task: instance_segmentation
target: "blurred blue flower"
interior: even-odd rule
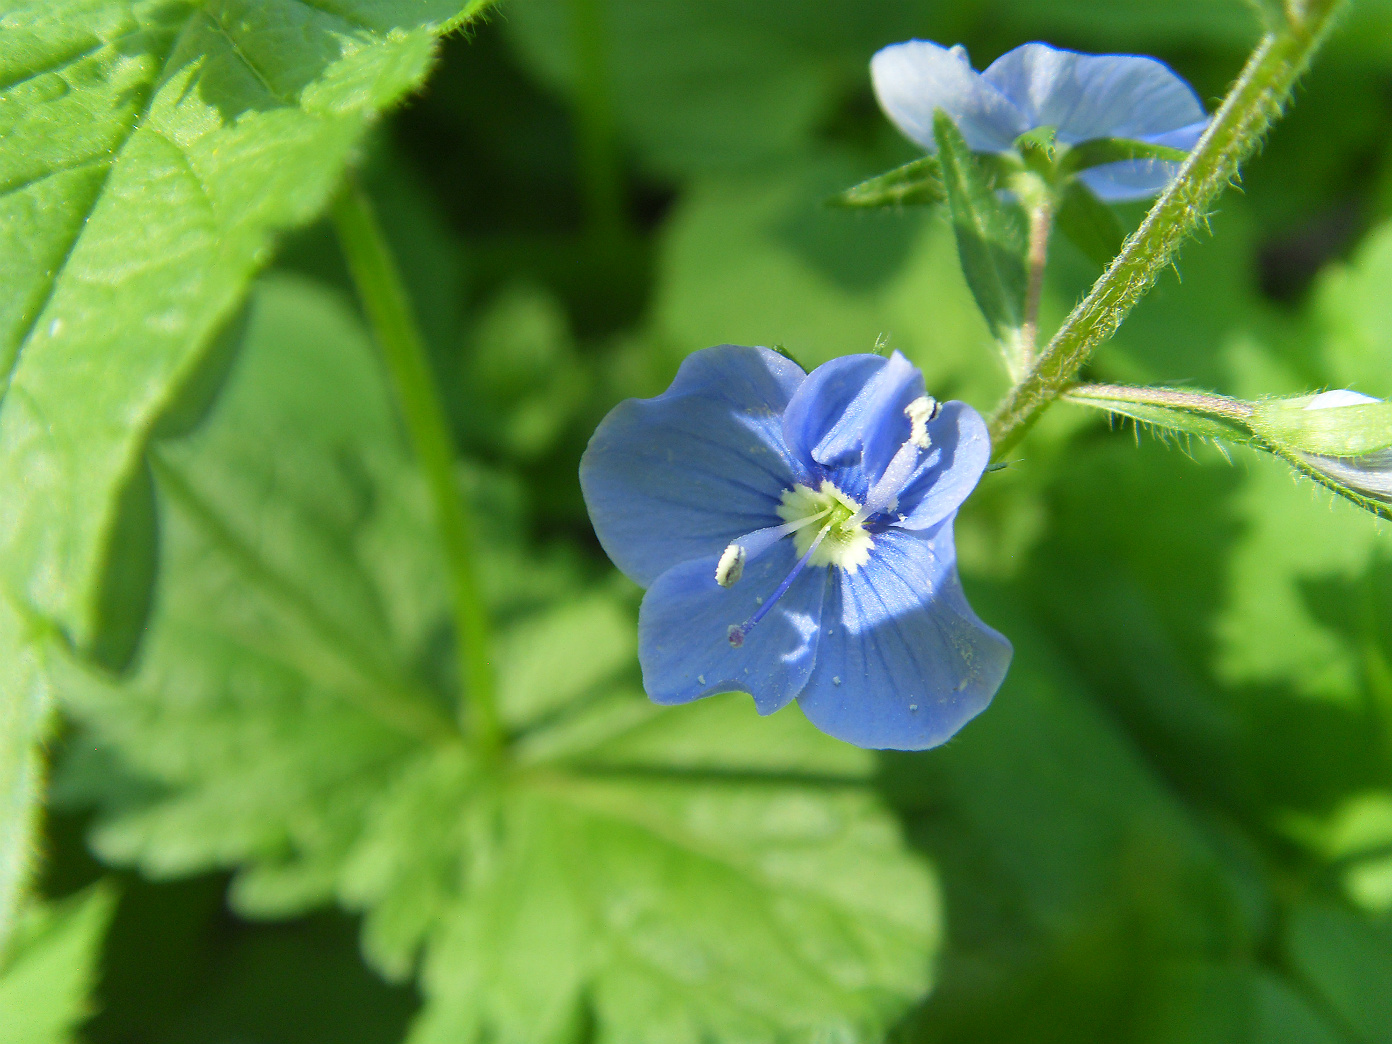
[[[975,72],[962,45],[946,48],[928,41],[914,40],[882,48],[871,61],[872,79],[880,105],[905,135],[930,152],[936,148],[933,132],[934,112],[941,107],[955,122],[971,149],[980,152],[1008,152],[1019,135],[1041,126],[1055,127],[1058,141],[1069,146],[1099,138],[1125,138],[1189,151],[1199,139],[1208,122],[1202,103],[1190,86],[1162,62],[1144,56],[1083,54],[1038,43],[1027,43],[1001,56],[982,73]],[[1104,201],[1145,199],[1161,191],[1178,170],[1177,163],[1158,160],[1136,160],[1100,165],[1076,175]]]
[[[611,559],[628,576],[648,589],[640,612],[640,657],[646,691],[659,704],[679,704],[731,689],[750,692],[761,714],[772,713],[797,698],[806,716],[823,731],[848,742],[871,748],[923,749],[941,743],[986,706],[1002,681],[1011,657],[1010,642],[978,620],[965,599],[956,570],[953,524],[958,507],[977,483],[990,457],[989,435],[979,414],[961,401],[938,404],[925,394],[922,374],[902,356],[853,355],[836,359],[807,374],[789,360],[765,348],[719,346],[687,357],[669,390],[654,399],[623,401],[599,425],[582,459],[579,478],[596,533]]]

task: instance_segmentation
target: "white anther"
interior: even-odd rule
[[[940,407],[936,400],[929,396],[921,396],[910,403],[903,411],[911,423],[910,442],[922,449],[929,449],[930,441],[926,428],[927,424],[937,416]]]
[[[736,541],[727,546],[721,556],[715,571],[716,582],[722,587],[729,588],[739,581],[742,575],[747,555],[746,549]]]

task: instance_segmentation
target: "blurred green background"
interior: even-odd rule
[[[1381,525],[1249,452],[1163,443],[1061,405],[963,509],[958,541],[967,591],[981,616],[1013,639],[1017,658],[996,703],[945,749],[877,758],[876,789],[942,882],[944,935],[932,992],[890,1035],[902,1042],[1392,1042],[1392,560]],[[1022,41],[1161,56],[1216,104],[1257,36],[1256,15],[1241,0],[508,0],[467,34],[448,39],[426,88],[378,131],[362,162],[406,273],[489,531],[488,564],[502,620],[533,605],[584,605],[596,589],[625,616],[597,642],[632,689],[631,617],[638,593],[615,579],[588,526],[575,474],[593,425],[620,399],[660,392],[686,353],[718,342],[783,345],[808,366],[888,340],[925,370],[930,392],[990,409],[1005,377],[959,273],[950,230],[933,210],[864,214],[823,209],[827,195],[915,156],[875,107],[866,66],[876,48],[911,36],[967,45],[978,68]],[[1091,366],[1099,379],[1186,384],[1246,397],[1334,386],[1392,396],[1392,2],[1357,0],[1272,137],[1210,224]],[[124,869],[88,1039],[97,1044],[384,1044],[401,1039],[421,998],[363,962],[354,916],[275,891],[201,871],[210,861],[92,810],[131,807],[134,780],[107,759],[106,748],[157,741],[80,692],[60,744],[43,891],[63,898],[108,872],[91,850]],[[320,224],[284,241],[265,293],[309,279],[351,293],[330,229]],[[1062,240],[1055,241],[1044,313],[1055,324],[1098,272]],[[532,656],[571,655],[543,642]]]

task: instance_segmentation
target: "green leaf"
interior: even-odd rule
[[[1310,307],[1316,330],[1316,346],[1331,387],[1354,388],[1382,398],[1392,391],[1387,364],[1387,346],[1392,340],[1392,304],[1385,289],[1392,281],[1392,222],[1386,222],[1369,233],[1350,262],[1330,265],[1321,275]]]
[[[102,940],[115,905],[112,891],[97,885],[86,892],[61,903],[29,908],[22,920],[11,952],[0,965],[0,1039],[7,1044],[68,1044],[89,1013],[89,994],[94,984]]]
[[[1109,138],[1098,138],[1084,141],[1068,147],[1059,160],[1059,169],[1061,174],[1071,174],[1100,165],[1137,160],[1148,160],[1172,162],[1182,162],[1189,154],[1183,150],[1136,140]]]
[[[963,272],[996,340],[1006,346],[1014,345],[1023,326],[1026,289],[1026,234],[1019,210],[1001,201],[993,184],[946,113],[939,111],[933,121],[945,193],[950,209]]]
[[[941,167],[936,157],[931,154],[860,183],[829,199],[827,205],[850,208],[875,208],[938,204],[946,199],[941,177]]]
[[[1101,267],[1106,268],[1120,251],[1125,238],[1125,231],[1113,208],[1104,203],[1084,184],[1074,179],[1066,183],[1055,218],[1058,228],[1089,258]]]
[[[450,0],[386,4],[357,0],[319,8],[294,1],[143,4],[44,0],[8,14],[1,54],[6,146],[0,166],[1,286],[0,363],[9,389],[0,412],[0,489],[5,490],[0,562],[12,590],[63,626],[81,648],[94,640],[95,593],[118,492],[134,472],[141,444],[197,365],[214,332],[233,314],[251,274],[267,260],[273,231],[305,223],[321,210],[370,121],[420,81],[430,65],[435,36],[482,6]]]
[[[106,808],[91,838],[101,856],[158,877],[232,867],[232,903],[246,915],[284,916],[333,899],[363,913],[364,951],[384,974],[405,978],[420,964],[426,1001],[413,1040],[580,1041],[591,1018],[601,1039],[796,1041],[872,1038],[927,989],[938,932],[934,884],[874,795],[872,756],[818,734],[794,709],[763,720],[744,696],[718,697],[688,708],[660,709],[635,691],[633,610],[625,600],[596,591],[561,608],[516,614],[499,635],[501,712],[516,738],[502,772],[477,764],[455,730],[443,572],[420,482],[401,447],[364,336],[333,298],[302,284],[276,280],[258,291],[239,365],[207,425],[153,450],[163,523],[160,596],[138,667],[127,680],[69,661],[58,678],[66,708],[85,728],[77,747],[113,754],[136,785],[115,786],[75,764],[67,792],[85,791]],[[484,511],[490,557],[515,544],[518,521]],[[519,577],[505,572],[492,595],[497,609]]]
[[[134,3],[123,0],[31,0],[9,6],[0,38],[0,378],[0,584],[20,615],[50,622],[82,649],[116,665],[134,651],[149,574],[126,550],[150,541],[150,520],[125,490],[142,479],[141,451],[163,414],[183,408],[183,392],[197,394],[210,365],[217,369],[217,333],[234,321],[248,279],[267,261],[275,231],[306,223],[320,211],[372,120],[425,77],[436,36],[484,8],[485,2],[348,0],[312,6],[294,0]],[[9,799],[35,795],[32,753],[0,758],[0,935],[22,836],[20,825],[33,817]],[[0,691],[0,720],[27,719],[30,728],[4,732],[4,746],[39,739],[42,725],[29,696],[37,682],[19,677]],[[28,671],[36,656],[4,607],[0,628],[0,670]],[[135,569],[106,576],[111,558]]]

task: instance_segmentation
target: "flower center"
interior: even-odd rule
[[[817,524],[800,526],[792,534],[799,557],[806,555],[824,530],[824,534],[806,564],[813,566],[837,566],[852,574],[868,561],[873,542],[872,536],[863,526],[862,506],[828,480],[823,480],[818,490],[799,484],[784,492],[777,513],[786,523],[794,524],[817,518]]]

